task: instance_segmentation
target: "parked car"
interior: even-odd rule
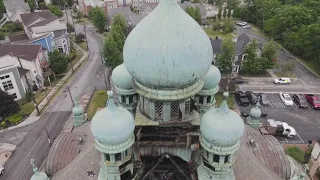
[[[0,169],[0,175],[3,175],[4,173],[4,168],[1,164]]]
[[[281,100],[285,105],[286,106],[293,106],[293,102],[292,99],[289,94],[280,92],[279,95],[279,96]]]
[[[233,80],[232,81],[236,84],[243,84],[244,80],[243,82],[243,78],[239,77],[235,77],[231,79]]]
[[[249,115],[249,112],[242,111],[241,114],[241,116],[246,118],[249,117],[250,113]],[[260,117],[267,117],[267,113],[262,111],[260,112],[262,112]]]
[[[292,98],[294,103],[298,106],[296,107],[303,108],[308,108],[308,103],[307,105],[306,97],[304,95],[300,94],[294,94]]]
[[[242,27],[245,29],[250,29],[252,27],[250,25],[246,25]]]
[[[306,99],[310,104],[313,109],[320,109],[320,98],[312,94],[306,94],[305,97]]]
[[[237,23],[236,21],[236,25],[240,26],[244,26],[248,24],[245,22],[238,21]]]
[[[263,94],[259,94],[258,97],[261,105],[266,106],[271,106],[271,103],[268,98],[267,95]]]
[[[247,96],[250,102],[250,103],[255,104],[258,102],[258,97],[251,91],[246,91],[245,93]]]
[[[290,78],[286,78],[282,77],[283,78],[274,79],[274,83],[277,84],[287,84],[287,85],[291,83],[291,82]]]
[[[241,91],[238,91],[235,93],[235,97],[239,104],[245,106],[249,105],[249,101],[246,94],[245,93]]]

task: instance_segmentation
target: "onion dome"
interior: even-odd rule
[[[204,84],[203,89],[212,89],[216,87],[219,83],[221,79],[221,75],[220,71],[216,66],[212,65],[211,66],[209,70],[205,76],[204,77]]]
[[[96,113],[92,119],[91,126],[91,131],[96,140],[105,145],[118,145],[123,143],[128,140],[131,136],[134,130],[135,126],[134,118],[132,114],[127,110],[121,107],[117,107],[114,103],[113,98],[113,92],[108,90],[108,102],[106,107],[100,110]]]
[[[84,111],[82,107],[80,106],[78,101],[76,99],[75,104],[74,108],[73,106],[72,112],[74,116],[79,116],[83,115]]]
[[[111,77],[113,82],[114,82],[116,86],[122,89],[132,89],[132,77],[127,70],[124,64],[121,64],[114,69],[112,73],[112,77]]]
[[[256,118],[257,119],[261,117],[262,113],[262,112],[259,107],[260,106],[259,102],[258,102],[255,107],[251,109],[249,113],[251,117]]]
[[[34,163],[34,159],[31,159],[31,163],[33,167],[33,170],[34,174],[31,178],[30,180],[49,180],[48,176],[43,172],[39,172],[37,167],[36,167]]]
[[[236,112],[229,109],[227,103],[227,99],[230,94],[226,92],[223,94],[224,100],[219,108],[212,108],[207,111],[201,118],[200,129],[201,133],[206,141],[216,146],[222,147],[226,147],[231,146],[237,143],[240,139],[244,132],[244,124],[242,119]]]
[[[160,0],[158,6],[133,29],[126,40],[123,53],[124,63],[128,71],[134,78],[138,82],[146,86],[154,88],[175,88],[185,86],[194,82],[200,79],[206,74],[210,67],[213,57],[212,46],[208,36],[204,31],[179,5],[176,0]]]

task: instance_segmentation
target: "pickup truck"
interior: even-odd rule
[[[240,105],[247,106],[249,105],[249,100],[247,96],[244,92],[240,91],[237,91],[235,94],[235,98]]]
[[[313,109],[320,109],[320,98],[312,94],[306,94],[305,97],[306,99],[309,103]]]

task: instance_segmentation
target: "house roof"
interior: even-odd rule
[[[180,7],[185,10],[187,7],[191,6],[195,8],[199,8],[200,13],[202,17],[206,16],[207,12],[206,6],[204,4],[200,3],[191,3],[187,1],[182,2],[184,3],[180,3]]]
[[[30,71],[27,69],[25,69],[20,67],[17,67],[20,77],[22,77],[28,72]]]
[[[134,27],[135,26],[143,19],[143,18],[147,16],[146,14],[142,14],[138,15],[134,15],[129,17],[129,19]]]
[[[29,31],[31,31],[33,27],[45,26],[45,25],[49,24],[54,21],[59,19],[59,18],[55,16],[51,16],[53,17],[50,17],[44,20],[34,24],[28,27],[27,27]]]
[[[25,40],[29,39],[28,38],[27,34],[18,34],[14,35],[9,35],[8,37],[11,43],[12,42]]]
[[[109,13],[108,13],[111,18],[118,14],[120,14],[124,16],[126,20],[129,20],[130,16],[134,16],[138,14],[133,13],[130,8],[131,7],[119,7],[117,8],[113,8],[109,10]]]
[[[30,43],[40,39],[42,39],[48,36],[50,33],[48,33],[43,35],[30,39],[26,39],[18,41],[12,41],[12,44],[24,44],[22,43],[26,44],[24,43]]]
[[[41,47],[41,45],[29,44],[2,44],[4,45],[0,45],[0,57],[7,55],[18,56],[25,60],[32,61],[37,58],[39,52]]]
[[[58,18],[53,15],[52,15],[50,11],[42,11],[40,12],[35,12],[31,13],[21,14],[21,19],[23,24],[28,27],[28,26],[34,22],[39,19],[48,20],[46,19],[51,19],[51,22],[54,20],[52,19],[57,20],[51,17],[53,17]],[[47,25],[49,23],[48,21]],[[46,24],[41,24],[44,25]]]
[[[237,38],[236,49],[236,53],[237,55],[243,52],[245,48],[246,45],[250,43],[248,42],[251,42],[251,38],[245,33],[243,33]]]
[[[12,13],[14,13],[17,9],[18,8],[20,7],[25,10],[30,12],[30,8],[28,4],[28,3],[25,2],[25,0],[4,0],[3,2],[6,9],[8,11]]]
[[[36,27],[32,27],[32,32],[36,34],[39,33],[43,33],[48,32],[48,33],[53,31],[54,32],[60,30],[66,30],[67,28],[66,24],[64,23],[57,23],[59,24],[54,24],[43,26]]]
[[[222,40],[220,39],[214,39],[212,40],[211,41],[211,42],[213,53],[214,54],[220,53],[222,45]]]
[[[140,11],[141,14],[144,10],[145,12],[145,9],[149,8],[148,7],[152,9],[152,10],[155,9],[158,4],[159,3],[143,3],[142,5],[138,6],[138,8]]]

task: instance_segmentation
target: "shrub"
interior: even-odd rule
[[[81,42],[85,39],[85,35],[81,33],[80,33],[76,35],[75,40],[77,43]]]
[[[39,3],[40,8],[44,10],[47,9],[48,9],[48,7],[46,3],[44,2],[40,2],[42,3]]]
[[[302,149],[296,146],[293,146],[286,149],[286,154],[287,154],[293,158],[297,161],[301,163],[304,163],[305,161],[304,155],[305,153]]]
[[[63,13],[58,6],[50,5],[49,8],[50,12],[56,16],[61,17],[63,16]]]
[[[84,15],[80,12],[82,11],[77,11],[76,14],[76,19],[81,19],[83,16]]]
[[[67,23],[67,29],[68,33],[74,32],[75,30],[75,28],[69,23]]]
[[[5,118],[5,121],[9,122],[11,124],[15,124],[20,122],[20,120],[21,122],[23,118],[21,114],[17,113],[19,114],[15,114],[11,116]]]
[[[3,120],[0,124],[1,127],[6,128],[7,127],[7,123],[4,121]]]
[[[100,90],[98,91],[100,95],[104,95],[106,92],[104,90]]]
[[[5,33],[1,32],[0,33],[0,40],[5,40]]]
[[[44,86],[50,86],[50,83],[48,79],[46,77],[44,80]]]

